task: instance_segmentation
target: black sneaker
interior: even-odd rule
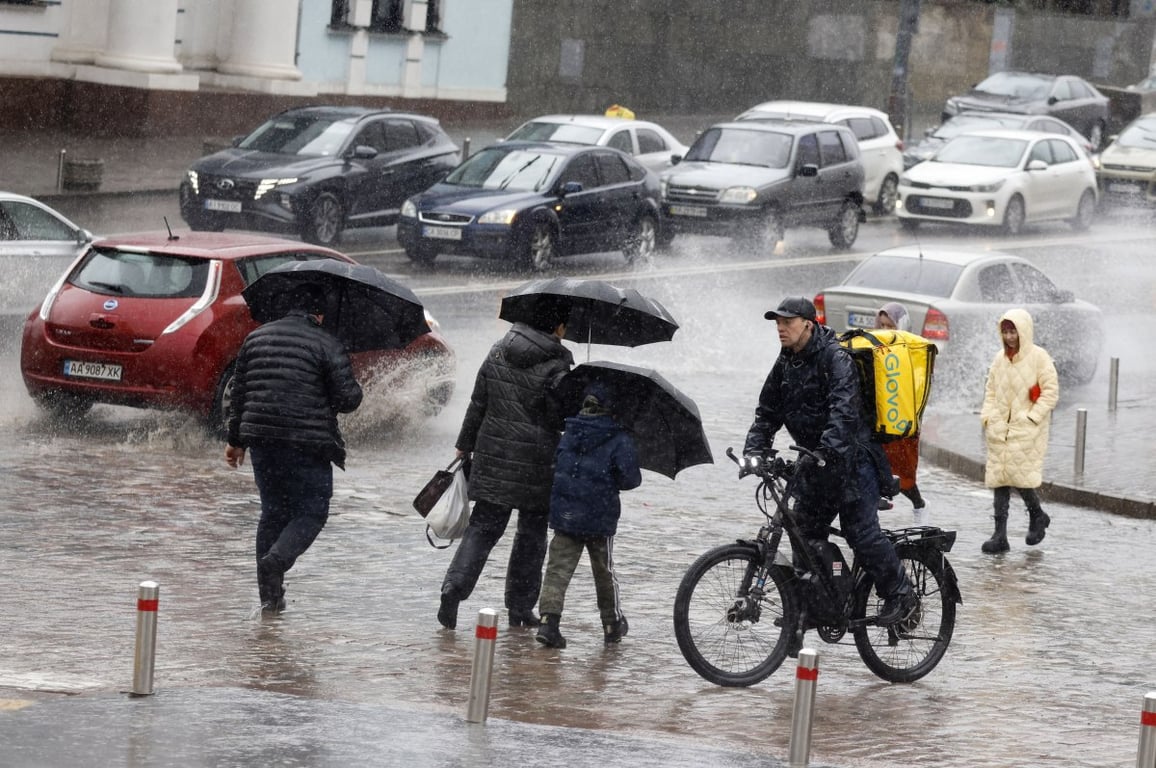
[[[908,618],[918,605],[918,600],[913,592],[909,591],[898,595],[892,595],[886,599],[877,619],[877,624],[881,626],[890,626],[898,623]]]
[[[612,644],[619,643],[623,637],[627,636],[629,627],[627,619],[624,615],[620,615],[619,619],[612,623],[604,625],[604,640],[606,644]]]
[[[535,638],[538,642],[548,647],[560,649],[565,648],[567,644],[565,638],[561,635],[559,627],[560,616],[556,615],[545,615],[544,613]]]
[[[261,607],[262,613],[273,615],[279,614],[285,610],[286,606],[286,602],[283,596],[282,597],[264,602]]]

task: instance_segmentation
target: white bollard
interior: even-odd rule
[[[136,640],[135,644],[133,684],[131,694],[136,695],[149,695],[153,693],[157,623],[157,614],[159,603],[159,585],[153,581],[145,581],[140,583],[138,592]]]
[[[1112,357],[1110,361],[1109,397],[1108,408],[1111,413],[1117,411],[1118,386],[1119,382],[1119,358]]]
[[[789,768],[804,768],[808,767],[818,672],[818,653],[812,649],[802,649],[799,654],[796,672],[796,689],[789,747]]]
[[[1078,408],[1077,414],[1074,463],[1073,470],[1075,475],[1082,476],[1084,472],[1087,423],[1087,410],[1083,408]]]
[[[487,720],[493,661],[497,635],[497,612],[492,609],[480,609],[478,615],[475,637],[474,657],[471,672],[470,692],[466,720],[472,723],[483,723]]]
[[[1140,721],[1141,725],[1139,745],[1136,768],[1156,768],[1156,692],[1151,692],[1145,695]]]

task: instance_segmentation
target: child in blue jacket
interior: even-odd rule
[[[567,588],[584,550],[588,552],[595,583],[596,593],[606,643],[618,643],[628,630],[628,623],[620,608],[618,583],[613,569],[613,540],[621,510],[619,492],[635,488],[641,484],[641,475],[633,439],[613,417],[610,390],[596,383],[588,387],[579,415],[566,419],[566,427],[556,452],[554,481],[551,498],[550,527],[554,529],[539,604],[541,622],[536,637],[537,641],[549,647],[564,648],[567,642],[558,629]]]

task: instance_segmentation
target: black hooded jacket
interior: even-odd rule
[[[480,368],[456,444],[459,450],[473,453],[469,479],[469,495],[472,500],[483,500],[513,509],[548,510],[553,479],[554,457],[564,420],[553,390],[573,364],[572,354],[555,335],[516,322],[509,332],[494,345]]]
[[[813,450],[821,450],[834,472],[867,455],[865,450],[870,443],[870,427],[862,417],[860,384],[855,364],[847,351],[839,345],[836,335],[830,328],[816,324],[811,338],[803,349],[797,353],[782,349],[762,387],[754,421],[745,440],[744,455],[770,455],[775,434],[785,425],[795,444]]]
[[[338,339],[322,328],[302,310],[294,310],[281,319],[261,325],[246,338],[238,355],[231,398],[231,413],[228,423],[228,444],[234,446],[286,445],[325,458],[344,468],[345,452],[336,414],[354,411],[361,403],[363,392],[353,374],[350,357]]]

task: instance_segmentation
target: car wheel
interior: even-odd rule
[[[433,264],[437,257],[437,251],[428,246],[420,245],[405,249],[406,256],[413,263],[423,266],[429,266]]]
[[[887,215],[894,212],[898,194],[898,178],[893,174],[889,174],[885,179],[881,187],[879,195],[873,206],[874,212],[879,215]]]
[[[623,248],[626,263],[630,265],[640,264],[645,265],[652,265],[657,242],[657,224],[653,216],[643,214],[634,225],[625,242]]]
[[[1079,231],[1085,231],[1089,229],[1092,223],[1096,210],[1096,205],[1095,196],[1091,189],[1087,189],[1083,193],[1078,204],[1076,215],[1070,222],[1074,230]]]
[[[533,223],[525,244],[524,262],[535,271],[543,271],[551,267],[556,256],[556,245],[554,232],[547,221],[538,221]]]
[[[830,243],[837,248],[848,248],[852,246],[857,238],[860,220],[860,209],[858,205],[848,199],[843,205],[836,220],[828,231]]]
[[[1102,147],[1105,130],[1103,122],[1098,121],[1090,128],[1088,139],[1094,150],[1099,151]]]
[[[213,406],[206,424],[207,428],[215,435],[221,438],[226,437],[228,432],[228,422],[231,415],[231,402],[232,390],[235,380],[235,364],[229,364],[219,380],[214,396]]]
[[[93,401],[87,398],[75,394],[58,391],[47,391],[33,396],[34,402],[47,416],[53,422],[59,424],[73,424],[83,418],[93,406]]]
[[[1021,196],[1017,194],[1010,199],[1007,205],[1003,222],[1003,229],[1006,234],[1011,235],[1017,235],[1021,233],[1023,228],[1026,216],[1024,202]]]
[[[338,244],[344,221],[344,212],[342,203],[333,192],[322,192],[309,207],[305,218],[302,224],[302,239],[311,243],[326,246],[332,246]]]
[[[742,231],[739,237],[741,245],[754,251],[759,255],[773,255],[778,245],[784,240],[785,230],[782,215],[777,209],[770,208],[765,211],[760,219]]]

